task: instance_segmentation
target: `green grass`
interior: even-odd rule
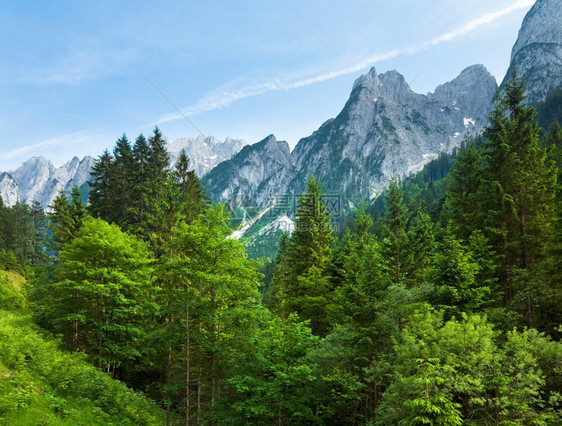
[[[61,349],[58,338],[34,325],[31,312],[17,307],[4,305],[0,311],[0,424],[21,425],[134,425],[156,425],[165,423],[164,412],[152,401],[92,366],[82,354]],[[1,296],[5,295],[7,288],[12,296],[19,290],[21,296],[24,280],[12,273],[1,273],[3,278]]]
[[[0,308],[15,309],[26,307],[27,302],[26,301],[24,289],[25,279],[17,273],[12,271],[4,271],[0,270]]]

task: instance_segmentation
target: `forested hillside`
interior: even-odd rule
[[[0,420],[2,424],[19,425],[42,424],[83,424],[148,425],[162,423],[164,419],[164,412],[152,401],[128,388],[92,366],[85,356],[62,349],[58,338],[34,324],[30,311],[26,309],[25,281],[19,272],[0,271]]]
[[[323,424],[417,425],[562,424],[562,232],[560,171],[562,132],[555,122],[557,93],[538,106],[541,129],[535,119],[536,110],[525,103],[523,83],[514,78],[505,84],[503,97],[497,101],[482,135],[468,136],[454,156],[442,155],[417,175],[403,180],[395,176],[382,196],[369,205],[365,203],[339,224],[345,229],[336,233],[319,181],[311,176],[294,217],[294,232],[284,234],[266,277],[262,260],[248,259],[244,242],[233,238],[228,206],[210,203],[184,152],[173,169],[160,131],[131,143],[125,136],[95,161],[88,206],[83,203],[79,189],[58,196],[46,218],[37,206],[0,207],[0,266],[12,274],[10,279],[1,278],[0,310],[0,419],[11,424],[26,424],[39,417],[45,423],[247,424],[282,425]]]

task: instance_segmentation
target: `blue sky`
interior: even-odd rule
[[[403,74],[415,92],[426,93],[459,74],[467,66],[482,62],[499,82],[507,70],[511,49],[524,16],[533,4],[532,0],[391,0],[231,1],[38,1],[6,1],[0,7],[0,171],[14,169],[31,156],[43,155],[58,166],[76,156],[99,155],[124,132],[133,140],[139,133],[150,134],[156,123],[171,142],[177,138],[199,134],[147,81],[146,77],[208,136],[241,138],[252,144],[272,133],[294,145],[340,111],[349,95],[354,80],[374,65],[380,73],[394,68]]]

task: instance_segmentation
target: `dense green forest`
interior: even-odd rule
[[[0,276],[0,421],[11,424],[225,424],[516,425],[562,424],[562,198],[560,170],[562,131],[556,122],[560,111],[560,90],[538,105],[539,128],[535,109],[525,104],[523,82],[511,79],[494,108],[482,135],[467,137],[455,155],[442,154],[417,175],[391,181],[388,189],[372,205],[363,205],[343,220],[344,232],[333,232],[333,221],[325,204],[320,183],[311,177],[298,206],[293,234],[284,234],[273,262],[248,258],[244,242],[232,238],[228,206],[210,203],[184,152],[173,169],[159,128],[147,139],[141,135],[132,143],[123,135],[112,150],[98,157],[93,171],[88,205],[77,188],[56,198],[46,217],[39,205],[0,206],[0,269],[9,271]]]

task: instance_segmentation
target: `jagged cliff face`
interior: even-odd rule
[[[503,82],[510,77],[514,68],[520,77],[524,78],[526,83],[528,103],[535,104],[544,99],[549,91],[562,86],[562,3],[558,0],[538,0],[524,18],[517,40],[512,50],[510,67]]]
[[[3,204],[10,206],[13,206],[19,199],[19,193],[17,184],[13,178],[9,173],[4,172],[0,176],[0,196],[1,194]]]
[[[495,79],[479,64],[466,69],[454,80],[438,87],[434,94],[425,95],[414,93],[400,74],[394,70],[378,76],[374,68],[355,82],[350,98],[342,111],[336,118],[325,123],[311,136],[300,141],[292,154],[296,164],[296,174],[291,184],[291,190],[300,191],[308,176],[313,175],[324,183],[326,190],[355,198],[372,197],[381,191],[393,174],[404,175],[421,169],[423,165],[443,151],[449,152],[460,144],[465,133],[479,131],[486,120],[496,88]]]
[[[185,149],[187,155],[190,159],[190,166],[196,173],[200,177],[207,173],[222,161],[228,160],[242,149],[246,144],[245,140],[227,138],[222,142],[212,136],[205,137],[199,136],[196,138],[179,138],[169,145],[169,149],[172,165],[176,162],[182,149]]]
[[[24,163],[12,173],[3,173],[0,177],[0,194],[5,204],[11,206],[18,201],[30,204],[34,201],[38,201],[45,209],[49,206],[61,190],[70,191],[74,185],[83,186],[90,176],[90,172],[94,162],[93,157],[87,156],[81,160],[76,157],[59,168],[54,167],[51,162],[41,157],[33,157]]]
[[[202,183],[210,197],[214,200],[229,200],[234,206],[254,204],[261,206],[268,205],[271,199],[280,194],[286,193],[290,180],[293,175],[293,164],[288,143],[284,141],[278,141],[271,135],[258,143],[245,147],[230,160],[221,163],[202,178]]]
[[[385,187],[393,174],[402,175],[416,171],[442,151],[450,151],[461,144],[463,136],[467,131],[478,132],[486,120],[496,88],[495,79],[479,64],[464,70],[456,79],[437,88],[434,94],[425,95],[413,93],[400,73],[393,71],[378,75],[374,68],[355,82],[350,98],[339,115],[325,123],[309,137],[301,139],[290,155],[287,143],[276,141],[273,135],[254,145],[246,147],[230,161],[220,164],[202,180],[213,200],[226,200],[238,195],[248,195],[262,207],[268,205],[272,195],[297,194],[303,190],[309,176],[320,178],[325,191],[351,199],[373,197]]]

